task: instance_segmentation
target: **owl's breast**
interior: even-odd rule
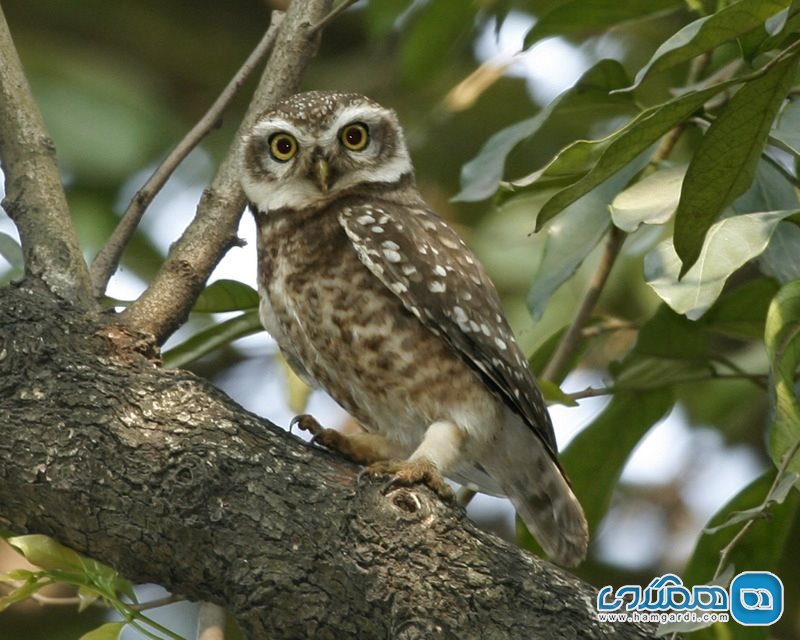
[[[363,264],[335,217],[332,224],[319,220],[312,226],[303,226],[294,221],[259,225],[259,267],[262,321],[297,372],[325,390],[368,429],[381,431],[413,449],[430,423],[456,411],[477,416],[469,422],[492,423],[495,419],[495,402],[476,376],[440,337],[427,330],[419,320],[405,309],[401,301]]]

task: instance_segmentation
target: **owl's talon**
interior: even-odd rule
[[[302,431],[307,431],[316,437],[319,434],[325,430],[315,418],[308,414],[302,414],[294,417],[289,424],[289,432],[291,433],[293,428],[296,426]]]
[[[438,470],[430,461],[422,459],[410,461],[388,460],[376,462],[366,467],[360,472],[358,478],[359,482],[366,475],[390,476],[389,480],[381,488],[381,493],[385,494],[399,486],[408,486],[419,483],[423,483],[437,494],[442,499],[451,503],[456,497],[451,487],[447,484]]]

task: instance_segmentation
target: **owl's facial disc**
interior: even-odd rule
[[[345,106],[323,118],[291,119],[286,112],[275,111],[265,115],[245,140],[242,184],[249,200],[263,213],[283,208],[298,209],[323,206],[362,185],[381,183],[391,185],[413,171],[399,124],[393,112],[366,100]]]

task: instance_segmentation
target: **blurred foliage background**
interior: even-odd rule
[[[592,214],[562,215],[534,235],[539,209],[568,179],[497,190],[497,180],[472,201],[468,192],[491,173],[487,156],[461,171],[499,130],[540,115],[545,124],[500,154],[503,180],[517,180],[545,166],[563,148],[579,139],[598,139],[616,130],[645,108],[762,66],[766,56],[796,39],[796,6],[785,23],[763,21],[755,28],[650,75],[631,93],[608,93],[632,80],[663,42],[687,24],[738,3],[706,1],[649,0],[638,3],[551,0],[376,0],[358,3],[326,29],[318,57],[305,77],[304,88],[360,91],[397,110],[406,132],[421,189],[431,205],[453,223],[482,259],[499,287],[520,342],[539,372],[576,311],[602,252],[610,207],[617,225],[625,211],[641,213],[636,191],[620,202],[613,197],[635,178],[659,175],[640,197],[666,214],[659,224],[633,225],[569,368],[560,390],[547,386],[561,448],[583,429],[563,458],[590,517],[594,541],[588,561],[576,572],[594,585],[645,584],[667,570],[684,576],[687,584],[708,583],[736,526],[703,535],[708,519],[761,504],[775,475],[774,453],[768,448],[770,357],[763,341],[768,305],[780,286],[800,277],[800,244],[795,216],[770,227],[774,239],[760,263],[749,262],[730,276],[720,298],[699,321],[674,312],[644,280],[645,256],[673,232],[669,216],[677,204],[676,186],[714,116],[718,116],[732,92],[720,92],[706,112],[687,119],[668,157],[626,165],[613,191],[591,205]],[[137,188],[211,103],[262,35],[277,1],[137,0],[3,0],[2,6],[59,156],[72,212],[87,258],[95,256]],[[233,316],[220,312],[253,307],[247,291],[221,285],[205,299],[206,306],[166,345],[167,363],[182,364],[211,379],[247,407],[283,425],[303,398],[275,361],[273,346],[263,333],[232,343],[215,328]],[[201,191],[228,145],[248,101],[253,79],[241,91],[217,129],[190,156],[149,211],[108,293],[124,301],[140,293],[191,216]],[[800,539],[796,489],[766,519],[758,520],[731,556],[737,570],[773,570],[786,584],[786,612],[780,624],[769,629],[719,625],[698,633],[698,637],[800,638],[800,558],[791,551]],[[102,614],[27,602],[0,613],[2,639],[73,639],[97,624]],[[783,102],[787,120],[777,163],[759,163],[755,205],[734,212],[797,210],[795,116]],[[213,278],[255,283],[251,216],[244,215],[241,232],[251,246],[231,251]],[[471,509],[475,518],[509,538],[516,538],[506,505],[480,500]],[[16,234],[8,218],[0,218],[0,282],[18,278],[22,271],[8,240]],[[542,111],[602,59],[612,59],[556,109]],[[311,411],[344,421],[327,400],[314,396]],[[783,34],[784,40],[763,44],[770,33]],[[771,17],[790,4],[775,1]],[[7,549],[0,562],[18,562]],[[209,335],[223,345],[210,351]]]

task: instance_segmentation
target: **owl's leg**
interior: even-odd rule
[[[387,460],[375,462],[364,471],[370,474],[393,476],[387,486],[406,485],[423,482],[444,499],[452,500],[454,495],[452,490],[442,477],[442,473],[452,468],[459,458],[464,437],[464,433],[454,423],[446,421],[438,421],[429,426],[422,442],[407,460]]]
[[[290,422],[290,427],[297,426],[302,430],[310,432],[312,436],[312,442],[340,454],[359,465],[369,465],[392,458],[404,457],[405,453],[394,443],[381,435],[367,432],[346,435],[336,430],[322,427],[316,419],[309,415],[305,414],[296,417]]]

